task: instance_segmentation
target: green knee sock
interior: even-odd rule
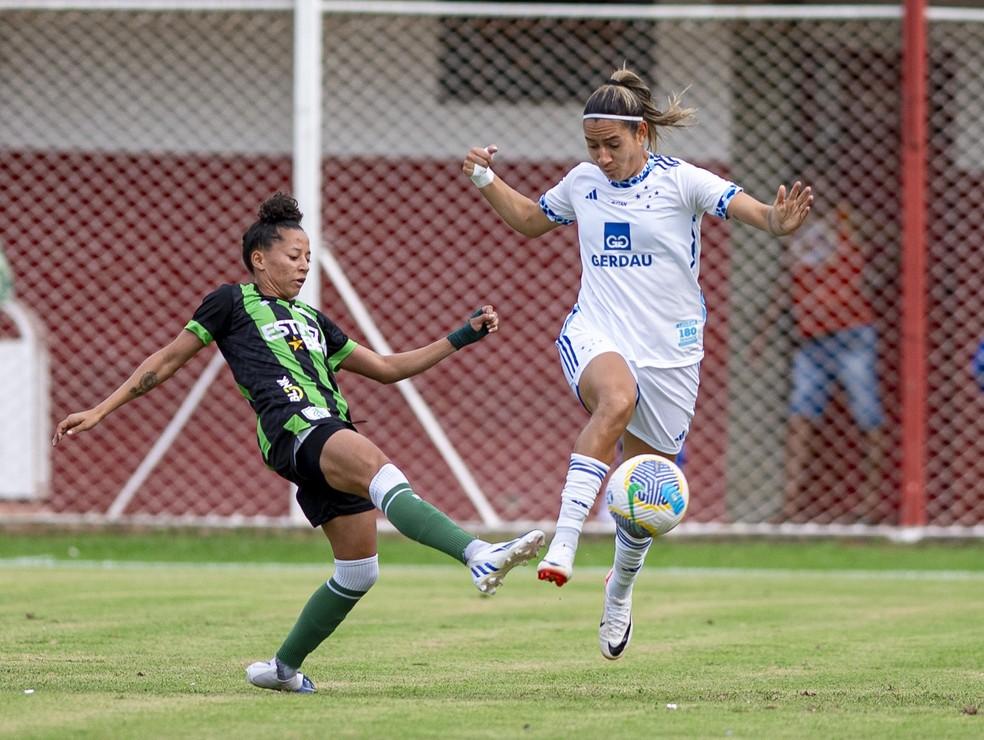
[[[300,667],[306,657],[318,647],[334,631],[364,594],[344,588],[331,579],[316,590],[303,609],[297,621],[276,655],[282,663],[296,669]]]
[[[443,513],[416,495],[407,483],[401,483],[390,490],[382,497],[379,508],[390,522],[404,535],[420,543],[445,553],[463,563],[467,563],[464,553],[465,548],[474,540],[474,536],[464,531]]]

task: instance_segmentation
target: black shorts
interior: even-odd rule
[[[350,515],[373,510],[375,505],[369,499],[335,489],[326,482],[320,468],[320,454],[325,443],[334,433],[343,429],[354,430],[354,426],[339,420],[332,420],[314,426],[292,458],[291,463],[275,471],[298,486],[296,499],[305,516],[315,528],[339,516]]]

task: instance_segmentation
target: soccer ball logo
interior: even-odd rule
[[[659,536],[667,533],[680,523],[686,512],[689,501],[689,488],[684,474],[676,464],[658,455],[640,455],[623,462],[611,475],[606,492],[606,499],[609,510],[617,525],[629,534],[636,537]]]

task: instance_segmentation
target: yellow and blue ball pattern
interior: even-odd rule
[[[663,457],[655,455],[641,455],[626,461],[613,472],[606,493],[608,508],[617,525],[634,537],[659,536],[671,531],[684,517],[689,501],[689,489],[685,476],[678,466]]]

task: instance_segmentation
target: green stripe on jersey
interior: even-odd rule
[[[308,352],[309,356],[318,375],[318,379],[323,387],[331,388],[339,416],[344,419],[348,419],[348,409],[347,402],[329,372],[329,363],[322,352]],[[316,318],[310,318],[316,315],[310,307],[301,304],[303,310],[298,310],[298,306],[279,300],[280,305],[287,309],[294,320],[313,327],[321,335]],[[350,340],[333,355],[331,359],[342,355],[340,362],[353,351],[356,345],[354,341]]]
[[[300,387],[311,404],[328,410],[327,400],[322,395],[313,379],[309,378],[296,358],[285,337],[270,339],[263,334],[263,327],[277,323],[278,319],[272,308],[264,303],[255,287],[251,284],[241,286],[244,309],[254,322],[261,336],[266,342],[268,347],[282,367],[289,373],[296,385]]]
[[[190,320],[184,328],[198,337],[203,344],[207,346],[209,344],[213,341],[213,337],[207,329],[198,322],[194,320]]]
[[[264,460],[267,460],[271,445],[269,440],[266,436],[261,424],[259,416],[257,416],[257,438]]]
[[[328,364],[332,372],[337,372],[340,365],[354,350],[359,345],[353,340],[349,338],[345,345],[329,358],[328,359]]]

